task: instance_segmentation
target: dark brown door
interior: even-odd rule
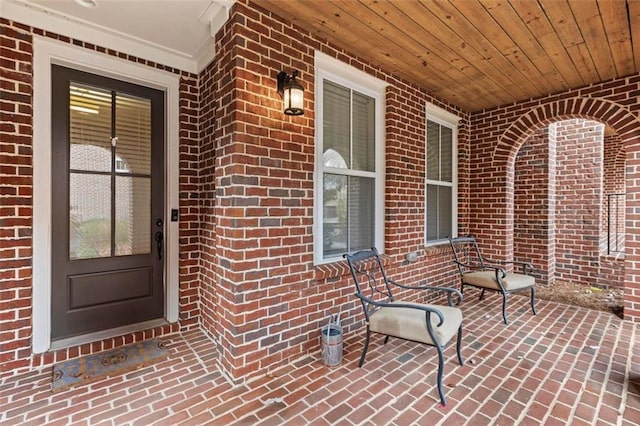
[[[52,336],[53,340],[124,326],[163,317],[164,311],[163,273],[164,187],[164,93],[157,90],[59,66],[52,65],[52,288]]]

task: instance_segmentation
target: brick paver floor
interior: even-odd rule
[[[542,300],[538,300],[538,316],[531,316],[525,297],[513,297],[509,307],[510,325],[502,324],[498,295],[491,295],[480,302],[469,292],[462,307],[464,312],[463,366],[457,366],[454,344],[446,349],[445,386],[449,404],[443,408],[439,404],[436,386],[436,356],[434,348],[394,339],[385,346],[381,337],[373,338],[364,368],[356,368],[364,334],[357,332],[346,336],[343,363],[338,367],[330,368],[323,365],[317,353],[247,384],[233,386],[218,370],[214,345],[203,332],[197,330],[164,337],[172,355],[167,360],[139,370],[54,394],[50,390],[51,368],[5,379],[0,385],[0,424],[62,424],[147,425],[152,424],[343,425],[431,425],[435,424],[458,425],[538,425],[635,425],[640,424],[640,349],[637,344],[637,325],[607,313]]]

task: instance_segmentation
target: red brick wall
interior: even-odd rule
[[[215,264],[211,267],[216,276],[217,316],[207,327],[219,340],[223,367],[235,381],[281,365],[319,348],[319,330],[330,315],[341,311],[346,333],[361,332],[362,312],[353,295],[353,286],[343,262],[317,267],[313,265],[314,78],[314,49],[318,50],[388,82],[386,128],[386,252],[390,257],[389,273],[408,282],[451,283],[452,269],[440,268],[451,261],[448,249],[423,251],[425,102],[434,100],[419,89],[396,79],[373,66],[244,1],[239,1],[232,9],[230,20],[216,39],[217,62],[216,97],[221,103],[216,112],[216,140],[218,144],[215,161],[216,203],[215,243],[202,251],[215,250]],[[305,89],[305,114],[296,118],[283,115],[275,86],[276,74],[281,70],[289,71],[300,70],[299,80]],[[463,119],[460,135],[461,151],[467,153],[467,126]],[[468,169],[463,159],[461,193],[466,195]],[[407,264],[403,257],[410,251],[419,251],[417,263]],[[464,115],[450,106],[439,104],[453,113]]]
[[[207,66],[199,75],[200,89],[200,149],[194,150],[193,161],[199,171],[193,175],[194,180],[198,180],[198,185],[194,185],[193,194],[196,201],[200,203],[200,207],[195,209],[192,223],[200,227],[199,233],[193,233],[198,239],[194,244],[199,253],[199,261],[200,271],[198,287],[198,291],[194,296],[194,302],[201,307],[201,324],[207,329],[214,329],[217,299],[215,270],[215,228],[216,224],[215,207],[215,158],[216,139],[215,134],[216,124],[215,67],[213,62]]]
[[[0,45],[2,46],[0,68],[2,75],[0,90],[0,254],[0,377],[7,371],[27,365],[30,354],[31,291],[32,269],[31,261],[32,245],[31,231],[32,203],[32,81],[31,76],[32,44],[30,35],[1,19],[0,24]]]
[[[196,326],[199,318],[198,301],[199,271],[198,258],[199,190],[197,176],[199,166],[197,162],[199,137],[198,130],[198,80],[197,76],[126,54],[17,23],[0,18],[0,68],[2,72],[0,104],[0,203],[0,343],[0,376],[14,373],[31,366],[39,366],[118,346],[142,339],[177,331],[179,327],[175,324],[57,351],[33,356],[31,347],[32,268],[39,265],[32,265],[32,193],[33,189],[32,118],[32,62],[32,35],[44,36],[91,50],[170,72],[181,76],[180,93],[180,223],[180,294],[179,307],[181,328]]]
[[[179,140],[179,208],[180,212],[179,229],[179,323],[182,330],[199,326],[200,319],[200,289],[201,275],[199,259],[200,255],[200,229],[202,222],[202,218],[200,214],[201,202],[201,194],[199,171],[201,166],[199,157],[200,141],[201,135],[199,131],[201,124],[200,120],[199,77],[186,73],[180,73]]]
[[[576,119],[554,123],[555,131],[557,165],[556,174],[555,222],[556,234],[556,249],[555,253],[556,267],[555,275],[558,279],[591,286],[597,282],[599,270],[599,246],[602,198],[603,125],[592,121]]]
[[[555,270],[554,245],[554,205],[548,201],[553,198],[550,194],[555,193],[555,170],[554,151],[550,148],[549,127],[540,129],[527,139],[518,152],[515,163],[514,184],[514,259],[531,262],[534,267],[534,273],[539,283],[548,283],[553,280]]]

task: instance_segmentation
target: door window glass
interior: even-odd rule
[[[69,256],[71,260],[151,253],[151,100],[73,82],[69,86],[70,136],[69,145],[69,213]]]
[[[70,173],[69,186],[69,199],[70,203],[69,220],[69,258],[73,260],[102,257],[109,257],[111,253],[111,181],[109,175],[105,175],[78,173]]]
[[[151,249],[150,244],[151,240],[150,233],[151,178],[145,177],[116,176],[116,193],[115,256],[149,253]]]
[[[123,167],[115,171],[149,175],[151,170],[151,100],[118,93],[115,98],[116,112],[115,133],[117,140],[115,151],[116,157],[121,159]]]
[[[70,87],[69,95],[70,129],[70,150],[69,155],[70,169],[74,170],[107,172],[111,170],[111,92],[103,89],[73,83]]]

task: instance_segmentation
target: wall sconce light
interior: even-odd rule
[[[298,75],[298,70],[293,70],[291,77],[284,71],[279,72],[277,76],[277,91],[283,99],[284,109],[284,113],[287,115],[302,115],[304,112],[303,104],[304,100],[304,88],[295,80]]]

